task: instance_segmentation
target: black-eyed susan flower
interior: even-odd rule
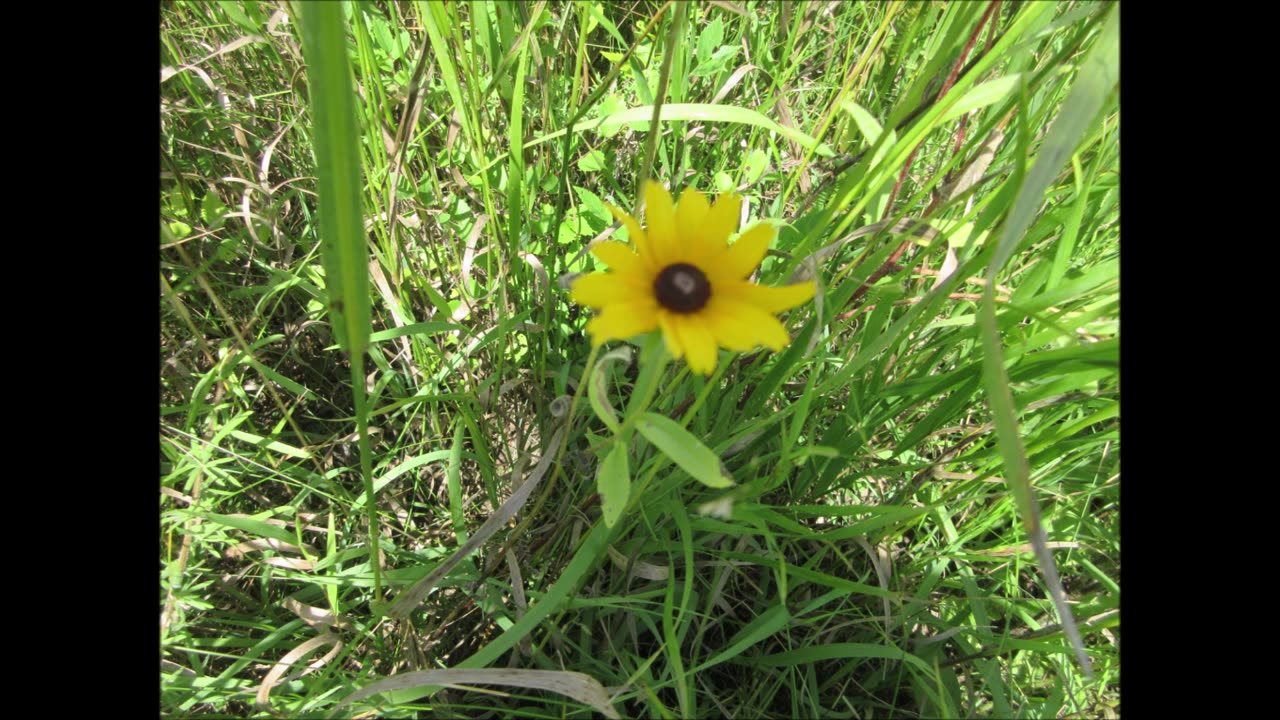
[[[732,245],[728,242],[738,225],[741,197],[724,193],[712,206],[704,195],[691,188],[684,190],[677,205],[661,185],[650,180],[644,188],[647,226],[643,230],[635,218],[610,205],[609,209],[627,229],[634,248],[616,240],[597,243],[590,251],[611,270],[584,275],[573,282],[572,299],[600,311],[586,326],[596,346],[610,339],[624,339],[659,329],[671,356],[686,359],[692,371],[707,375],[716,368],[718,347],[743,352],[762,345],[778,352],[791,342],[789,334],[775,315],[812,299],[817,287],[811,282],[775,287],[757,285],[748,279],[764,257],[777,231],[770,223],[759,223],[744,231]]]

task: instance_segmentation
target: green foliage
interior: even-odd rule
[[[636,420],[635,427],[645,438],[696,480],[711,488],[724,488],[730,487],[734,484],[720,472],[719,458],[696,438],[678,424],[662,415],[647,411]]]
[[[291,3],[171,2],[161,9],[161,519],[162,709],[167,716],[515,715],[732,716],[1114,716],[1119,708],[1119,113],[1114,61],[1119,17],[1111,3],[692,3],[688,5],[485,1],[335,4],[329,42],[341,50],[317,60]],[[593,351],[583,329],[591,313],[568,300],[569,274],[596,268],[585,246],[597,236],[625,240],[604,203],[630,209],[650,141],[653,176],[673,188],[742,193],[748,219],[783,223],[760,282],[815,278],[820,297],[783,317],[794,340],[783,352],[724,353],[710,379],[644,353],[634,368],[616,346]],[[1070,610],[1094,677],[1085,677],[1061,618]],[[454,685],[444,670],[499,672],[497,684]],[[338,141],[330,123],[346,116],[354,143]],[[337,219],[325,197],[348,198]]]

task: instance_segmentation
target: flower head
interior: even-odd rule
[[[691,188],[684,190],[677,206],[662,185],[650,180],[644,188],[647,226],[643,230],[637,220],[610,205],[609,209],[627,229],[634,249],[623,242],[607,241],[594,245],[590,251],[612,270],[580,276],[571,287],[573,300],[601,311],[586,325],[595,345],[610,339],[625,339],[660,328],[668,351],[676,358],[685,357],[692,371],[707,375],[716,368],[718,347],[743,352],[762,345],[778,352],[790,343],[790,335],[774,314],[800,305],[813,297],[817,289],[812,281],[774,288],[755,284],[748,280],[764,257],[777,231],[771,224],[759,223],[744,231],[732,245],[728,240],[737,227],[742,198],[732,194],[722,194],[712,206],[704,195]]]

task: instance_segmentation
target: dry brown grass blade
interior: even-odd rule
[[[386,615],[404,620],[438,583],[463,560],[513,518],[523,507],[548,471],[557,453],[564,430],[562,426],[554,432],[546,445],[547,449],[530,475],[463,545],[433,571],[409,589],[403,591],[387,609]]]
[[[583,673],[564,671],[507,669],[441,669],[405,673],[389,677],[358,690],[339,703],[335,709],[340,709],[354,702],[380,693],[421,688],[424,693],[437,686],[500,685],[550,691],[566,696],[591,707],[609,719],[621,718],[610,702],[607,692],[598,680]]]
[[[471,274],[475,259],[478,255],[488,252],[488,248],[479,248],[478,243],[482,232],[489,219],[488,214],[480,214],[476,219],[465,243],[463,256],[460,270],[462,281],[459,287],[462,302],[452,316],[452,321],[457,322],[467,317],[473,310],[476,304],[476,299],[471,296],[471,288],[473,280]]]
[[[737,68],[721,87],[713,98],[710,104],[717,104],[726,97],[731,90],[735,87],[750,70],[759,69],[755,64],[748,63]]]
[[[891,556],[882,545],[872,546],[865,538],[858,536],[856,540],[861,548],[866,552],[875,570],[880,588],[886,591],[890,591],[890,579],[892,575],[892,563]],[[886,634],[890,632],[892,617],[890,601],[887,597],[881,598],[883,607],[883,621]]]
[[[515,616],[518,621],[527,611],[528,605],[524,590],[524,580],[515,551],[508,549],[505,554],[505,559],[507,563],[511,582],[511,597],[515,610]],[[509,668],[518,662],[520,657],[532,657],[532,642],[529,637],[525,637],[517,644],[518,652],[510,655]]]
[[[161,83],[186,70],[193,70],[200,74],[212,90],[213,86],[208,77],[198,66],[225,53],[231,52],[245,45],[257,42],[270,42],[265,38],[258,35],[248,35],[227,43],[211,53],[195,61],[179,67],[165,67],[161,69]]]
[[[329,632],[306,641],[289,652],[275,664],[265,677],[256,694],[255,699],[258,709],[270,710],[270,693],[273,687],[279,683],[284,673],[293,665],[308,655],[322,647],[333,644],[333,649],[323,657],[292,678],[300,677],[321,667],[333,659],[341,649],[343,644],[339,636]]]
[[[1004,138],[1004,133],[996,129],[981,147],[978,153],[968,164],[954,181],[948,183],[940,188],[939,192],[944,202],[949,201],[962,194],[978,183],[990,166]]]
[[[531,253],[523,250],[519,255],[534,271],[538,284],[543,292],[544,302],[548,308],[552,308],[555,299],[551,292],[549,277],[547,271],[538,257]]]
[[[253,540],[242,542],[224,551],[224,557],[231,559],[243,557],[252,552],[257,551],[270,550],[280,553],[310,555],[316,556],[320,554],[316,548],[306,545],[305,550],[292,543],[288,543],[272,538],[258,538]]]
[[[794,119],[786,99],[787,87],[780,88],[777,100],[775,104],[778,113],[777,118],[779,125],[795,130],[800,130]],[[803,147],[794,139],[789,139],[788,146],[792,157],[802,161],[806,154]],[[802,194],[807,195],[812,194],[812,183],[807,172],[801,172],[799,179],[799,187]]]
[[[660,566],[640,560],[631,560],[611,545],[606,549],[615,567],[625,572],[629,570],[630,575],[648,580],[665,582],[669,576],[669,568],[665,566]]]
[[[281,602],[282,606],[295,614],[312,628],[318,631],[327,631],[330,627],[340,623],[331,611],[304,604],[290,595]]]
[[[177,673],[186,678],[193,678],[198,677],[196,673],[190,669],[173,662],[165,659],[161,659],[160,664],[161,673]]]
[[[391,315],[392,321],[396,328],[402,328],[407,324],[401,314],[400,302],[390,286],[378,260],[374,259],[369,262],[370,278]],[[408,337],[401,336],[395,339],[401,351],[396,356],[401,359],[408,374],[417,382],[422,382],[422,373],[414,359]]]
[[[909,233],[925,241],[931,241],[939,232],[925,221],[906,218],[895,222],[885,221],[862,227],[853,231],[836,241],[816,251],[802,260],[787,283],[796,283],[813,279],[818,265],[831,257],[845,244],[861,237],[885,231],[896,234]]]
[[[935,290],[945,282],[955,271],[958,267],[958,260],[953,247],[948,246],[944,261],[930,289]]]

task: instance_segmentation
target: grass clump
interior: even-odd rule
[[[1118,78],[1114,75],[1118,12],[1108,3],[516,3],[334,3],[329,49],[348,62],[319,81],[306,3],[168,3],[161,11],[161,549],[162,705],[165,715],[612,716],[1111,716],[1119,712]],[[779,228],[752,281],[766,287],[813,283],[814,301],[778,314],[791,340],[779,349],[700,353],[695,371],[656,334],[594,346],[586,328],[594,313],[571,299],[575,279],[606,269],[588,246],[636,239],[609,207],[633,217],[649,178],[672,191],[741,198],[738,229],[765,221]],[[355,113],[348,141],[315,117],[345,92]],[[326,183],[329,150],[347,152],[346,189]],[[339,236],[324,214],[345,201],[359,222]],[[340,236],[348,243],[340,263],[322,254]]]

